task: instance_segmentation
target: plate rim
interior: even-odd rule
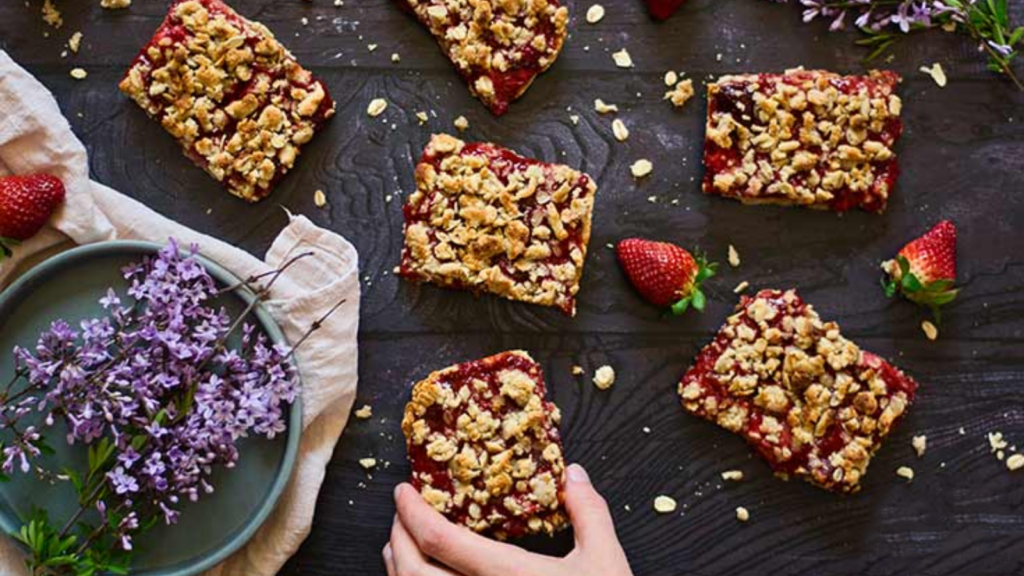
[[[130,568],[130,576],[187,576],[207,570],[222,562],[249,542],[275,509],[294,471],[302,432],[302,397],[301,390],[289,409],[287,441],[284,454],[267,496],[241,529],[227,535],[225,544],[209,552],[182,561],[167,567],[140,571]],[[96,257],[123,254],[151,255],[164,248],[164,244],[138,240],[112,240],[78,246],[54,255],[30,268],[0,293],[0,315],[8,308],[30,295],[33,287],[50,275],[76,262]],[[288,344],[283,331],[262,302],[257,302],[252,313],[274,344]],[[242,280],[237,275],[204,255],[201,250],[196,257],[214,279],[226,285],[231,285]],[[10,533],[20,527],[20,520],[13,526],[9,516],[0,510],[0,526],[5,532],[4,537],[10,538]],[[241,287],[233,291],[248,306],[257,296],[247,287]],[[300,388],[303,381],[298,373]]]

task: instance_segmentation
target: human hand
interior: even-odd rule
[[[575,531],[575,549],[563,559],[528,552],[516,546],[491,540],[451,523],[424,501],[422,497],[412,486],[403,483],[396,488],[395,497],[398,512],[394,520],[390,541],[382,550],[388,576],[576,576],[582,574],[590,576],[633,576],[625,554],[617,538],[612,518],[605,501],[594,489],[585,470],[574,463],[567,470],[565,505]]]

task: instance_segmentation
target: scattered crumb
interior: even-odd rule
[[[671,70],[665,73],[664,79],[665,85],[669,87],[672,87],[676,85],[678,81],[678,74]]]
[[[735,268],[739,266],[741,262],[738,252],[734,246],[730,244],[728,248],[728,261],[730,265]]]
[[[43,21],[52,27],[59,29],[63,24],[63,18],[58,8],[53,4],[51,0],[45,0],[42,9]]]
[[[586,13],[586,19],[587,23],[591,24],[595,24],[601,20],[602,20],[605,15],[605,10],[603,6],[599,4],[594,4],[589,7]]]
[[[914,478],[914,473],[913,469],[907,466],[899,466],[896,471],[896,475],[900,477],[905,478],[909,484]]]
[[[748,281],[744,280],[739,283],[732,291],[737,294],[741,293],[747,289],[750,285]]]
[[[651,431],[650,427],[646,426],[645,426],[641,429],[644,434],[650,434],[651,432]]]
[[[373,414],[371,405],[365,405],[359,409],[355,412],[355,416],[360,419],[367,419],[371,418]]]
[[[657,196],[655,195],[650,195],[652,196],[647,197],[647,201],[650,203],[657,203]]]
[[[570,115],[570,120],[574,126],[579,124],[579,116],[577,115]]]
[[[938,336],[938,330],[936,326],[931,322],[927,320],[923,320],[921,324],[922,329],[928,339],[928,340],[935,341]]]
[[[374,98],[369,104],[367,110],[367,114],[372,117],[376,117],[383,113],[389,105],[386,100],[382,98]]]
[[[455,119],[453,124],[460,132],[465,130],[469,128],[469,121],[463,116],[461,115]]]
[[[1024,468],[1024,454],[1014,454],[1006,459],[1006,464],[1007,468],[1011,471],[1016,471]]]
[[[128,8],[131,4],[131,0],[101,0],[100,4],[102,8],[111,9],[123,9]]]
[[[367,45],[367,49],[369,52],[373,52],[377,49],[378,45],[374,43],[372,43]]]
[[[599,98],[594,100],[594,107],[597,112],[603,114],[613,112],[618,112],[618,107],[614,104],[608,104]]]
[[[695,92],[693,86],[693,81],[690,79],[686,79],[677,83],[674,89],[666,92],[663,98],[671,101],[672,105],[677,108],[681,108],[694,96]]]
[[[633,67],[633,62],[630,55],[627,50],[624,48],[619,51],[612,54],[612,57],[616,65],[621,68],[629,68]]]
[[[415,115],[420,125],[422,125],[428,122],[429,118],[428,114],[424,111],[418,111]]]
[[[78,53],[83,35],[81,31],[75,31],[69,39],[67,44],[69,49],[72,53]]]
[[[927,437],[924,435],[915,435],[912,439],[912,446],[916,453],[919,458],[924,456],[927,446]]]
[[[621,119],[616,118],[612,123],[612,130],[615,137],[619,142],[624,142],[628,139],[629,135],[629,131]]]
[[[745,474],[740,470],[729,470],[721,473],[721,479],[728,481],[739,481],[743,479]]]
[[[743,522],[747,522],[750,517],[750,513],[744,506],[740,506],[736,508],[736,517],[739,521]]]
[[[317,208],[323,208],[327,203],[327,199],[325,193],[320,188],[314,192],[314,202]]]
[[[344,0],[334,0],[334,6],[336,7],[340,7],[344,6]]]
[[[995,432],[988,433],[987,437],[991,450],[991,452],[996,453],[998,459],[1003,461],[1003,451],[1007,448],[1008,444],[1002,433],[1003,432]]]
[[[632,174],[634,178],[642,178],[650,174],[653,169],[653,165],[648,159],[639,159],[632,164],[630,168]]]
[[[660,514],[666,514],[674,512],[677,508],[677,503],[675,499],[665,495],[655,497],[653,505],[656,512]]]
[[[372,458],[364,458],[359,460],[360,466],[367,470],[370,470],[376,467],[377,463],[376,459]]]
[[[932,78],[939,87],[945,87],[947,84],[947,78],[944,70],[940,63],[933,63],[931,67],[925,66],[920,67],[920,71],[931,76]]]
[[[593,380],[594,385],[601,390],[605,390],[609,388],[614,384],[616,376],[614,369],[609,365],[604,365],[597,369],[594,375]]]
[[[82,68],[77,67],[70,70],[70,76],[77,80],[84,80],[88,75],[87,71]]]
[[[398,63],[402,60],[400,54],[396,53],[392,53],[390,58],[392,63]]]

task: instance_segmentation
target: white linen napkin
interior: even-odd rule
[[[56,247],[118,239],[147,240],[162,243],[172,236],[184,244],[199,243],[202,254],[242,277],[273,269],[293,255],[307,250],[314,254],[293,264],[273,286],[268,307],[290,341],[296,341],[316,319],[342,298],[347,301],[296,353],[303,386],[303,433],[295,470],[273,514],[245,547],[206,574],[213,576],[271,576],[278,571],[309,533],[325,469],[349,416],[357,388],[357,338],[360,292],[357,255],[354,247],[341,236],[318,227],[304,217],[293,217],[274,242],[263,261],[223,241],[195,232],[160,215],[140,203],[89,178],[86,150],[68,125],[51,93],[0,49],[0,174],[42,172],[58,175],[67,187],[67,202],[43,232],[15,249],[15,257],[0,264],[0,287],[4,287],[17,267],[32,261],[32,256]],[[26,574],[22,554],[10,538],[0,538],[0,574]]]

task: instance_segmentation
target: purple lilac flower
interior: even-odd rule
[[[216,466],[234,467],[239,457],[235,441],[253,435],[272,438],[286,429],[286,407],[298,394],[298,374],[290,359],[291,349],[273,344],[253,326],[243,322],[238,345],[226,345],[232,319],[225,310],[214,305],[219,288],[196,257],[196,246],[183,253],[173,240],[156,256],[122,268],[128,286],[125,296],[109,289],[99,301],[106,315],[81,322],[79,332],[63,321],[56,321],[39,338],[34,350],[14,349],[15,365],[29,387],[39,390],[22,404],[0,405],[0,429],[33,409],[44,414],[47,428],[61,418],[67,423],[67,443],[91,444],[108,437],[115,449],[105,477],[112,493],[95,506],[104,518],[114,509],[135,509],[144,505],[171,525],[177,521],[181,496],[193,501],[215,489],[208,479]],[[30,470],[30,460],[38,455],[39,432],[30,428],[14,441],[3,445],[3,471]],[[140,526],[134,511],[119,525],[117,537],[126,551],[132,548],[131,534]]]

